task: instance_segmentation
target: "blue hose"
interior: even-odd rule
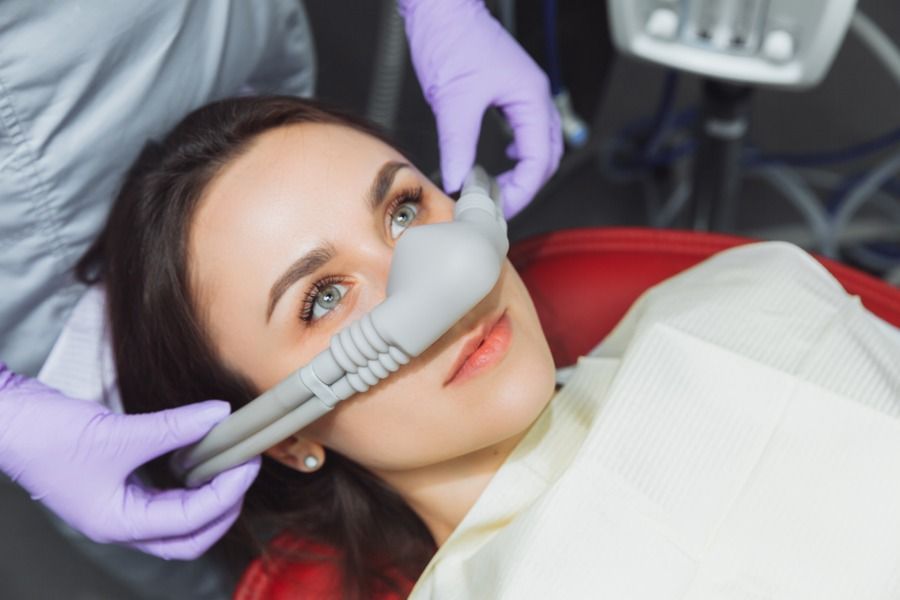
[[[747,166],[751,167],[767,164],[786,164],[797,167],[807,167],[831,165],[856,160],[890,147],[900,142],[900,127],[889,132],[863,142],[841,149],[829,151],[810,153],[774,153],[768,154],[762,153],[749,157]]]

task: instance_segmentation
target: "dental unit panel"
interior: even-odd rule
[[[618,49],[623,53],[671,67],[732,82],[800,89],[816,85],[826,74],[842,42],[856,7],[856,0],[822,0],[815,2],[803,0],[611,0],[608,5],[613,39]]]

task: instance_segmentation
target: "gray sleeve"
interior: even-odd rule
[[[216,99],[238,94],[248,86],[264,91],[305,94],[313,92],[315,60],[304,8],[296,0],[181,2],[94,0],[87,2],[34,2],[30,0],[4,0],[0,14],[0,160],[0,361],[25,374],[36,373],[82,290],[70,277],[71,268],[100,229],[124,173],[148,139],[162,135],[191,110]]]
[[[265,35],[265,49],[252,76],[248,82],[249,86],[259,93],[270,93],[287,94],[310,97],[315,93],[317,71],[314,39],[302,0],[280,0],[271,3]]]

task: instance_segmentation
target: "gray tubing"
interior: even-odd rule
[[[765,179],[785,196],[804,217],[816,240],[817,249],[833,257],[829,252],[831,231],[827,212],[816,194],[795,171],[779,166],[773,165],[759,168],[753,172]]]
[[[314,394],[302,383],[298,370],[237,411],[218,425],[198,444],[179,454],[177,461],[182,468],[190,468],[206,461],[231,447],[236,439],[244,438],[262,430],[280,418],[286,413],[297,408],[311,398]]]
[[[271,440],[276,439],[280,441],[286,439],[300,429],[327,413],[331,409],[314,397],[287,414],[283,415],[265,428],[234,444],[226,447],[220,452],[212,455],[209,459],[194,466],[184,477],[185,484],[189,487],[195,487],[207,482],[224,470],[243,463],[253,457],[261,454],[275,444]]]
[[[900,85],[900,51],[890,38],[869,18],[858,9],[851,20],[851,28],[868,47],[879,60],[898,85]]]
[[[328,347],[303,367],[217,425],[202,441],[180,453],[175,463],[189,487],[201,485],[220,473],[262,453],[331,410],[336,403],[368,389],[430,346],[492,290],[498,279],[508,247],[506,223],[501,212],[496,184],[479,167],[466,180],[454,213],[454,221],[410,228],[398,240],[389,274],[386,299],[371,311],[333,336]]]
[[[900,168],[900,151],[886,159],[866,175],[848,194],[840,206],[831,223],[831,235],[829,239],[829,250],[835,257],[838,252],[838,240],[851,218],[862,208],[864,204],[871,200],[884,184],[894,176]]]

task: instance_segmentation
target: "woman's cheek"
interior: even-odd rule
[[[383,469],[405,468],[411,459],[421,459],[423,453],[428,451],[434,440],[422,435],[433,428],[429,426],[429,415],[420,413],[410,402],[414,400],[415,390],[409,390],[411,381],[393,376],[378,384],[365,393],[356,395],[340,404],[331,412],[308,428],[308,433],[325,446],[368,468]]]

